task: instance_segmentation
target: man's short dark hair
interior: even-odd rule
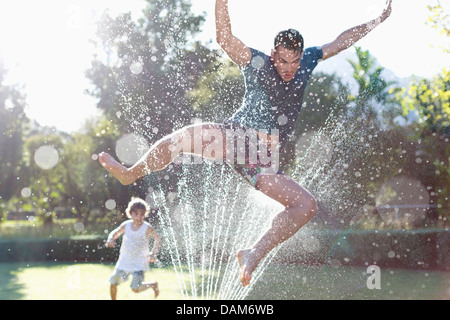
[[[275,50],[280,45],[287,49],[301,53],[303,52],[304,46],[304,41],[302,36],[299,31],[298,31],[294,29],[290,29],[283,31],[279,32],[275,38],[274,42],[274,46]]]

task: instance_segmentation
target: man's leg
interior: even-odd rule
[[[103,152],[99,154],[99,161],[105,169],[115,176],[122,184],[128,185],[148,174],[154,171],[160,171],[167,167],[177,157],[182,154],[192,154],[211,159],[223,159],[225,153],[226,143],[225,127],[221,124],[200,124],[183,128],[164,138],[155,143],[143,157],[131,168],[127,168],[114,159],[111,155]]]
[[[244,287],[250,283],[252,273],[256,268],[261,260],[274,248],[292,236],[316,214],[317,209],[314,197],[305,189],[299,185],[291,178],[282,174],[262,176],[257,182],[256,187],[262,192],[268,196],[284,205],[285,209],[279,213],[273,218],[269,227],[259,240],[250,248],[238,251],[237,256],[240,267],[240,280]]]

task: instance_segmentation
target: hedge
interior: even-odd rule
[[[276,256],[275,261],[286,263],[319,264],[365,266],[375,264],[379,266],[412,269],[436,269],[446,271],[450,270],[450,254],[449,250],[450,238],[450,230],[441,230],[387,231],[357,231],[353,230],[341,231],[316,231],[300,232],[284,244]],[[0,240],[0,262],[38,262],[45,261],[68,262],[114,262],[118,259],[120,241],[115,249],[105,248],[105,237],[89,237],[91,238],[67,239],[30,240]],[[159,259],[164,262],[169,262],[166,249],[162,247]]]
[[[280,262],[300,262],[310,264],[319,264],[365,266],[372,265],[395,268],[418,269],[430,269],[450,271],[450,230],[446,229],[438,230],[417,230],[371,231],[353,230],[331,231],[316,231],[301,233],[290,239],[286,245],[282,247],[276,258]],[[310,248],[304,245],[312,241],[320,248]]]
[[[90,262],[115,261],[118,257],[119,248],[105,248],[105,238],[91,238],[81,239],[59,239],[37,240],[32,239],[28,240],[6,240],[0,241],[0,262],[32,262],[55,261],[86,262]]]

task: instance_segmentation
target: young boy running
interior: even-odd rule
[[[157,256],[161,241],[159,233],[147,222],[143,219],[148,216],[150,209],[149,205],[140,198],[135,198],[130,201],[126,210],[126,214],[131,219],[124,222],[116,229],[111,232],[106,243],[107,247],[115,247],[115,241],[119,236],[124,235],[121,246],[119,258],[116,264],[114,272],[110,279],[111,284],[110,289],[111,299],[116,301],[117,293],[117,286],[122,283],[128,280],[130,273],[133,277],[131,287],[132,291],[136,293],[142,292],[150,288],[154,289],[155,299],[159,294],[158,283],[154,282],[144,283],[144,273],[149,269],[148,264],[157,261]],[[149,251],[149,244],[151,236],[154,240],[152,251]]]

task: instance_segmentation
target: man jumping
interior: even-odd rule
[[[100,163],[123,184],[129,184],[154,171],[163,170],[181,154],[194,154],[213,160],[224,159],[255,188],[283,205],[284,209],[273,218],[268,228],[252,246],[238,251],[237,258],[240,268],[239,277],[243,287],[250,283],[252,274],[262,259],[275,247],[291,237],[316,214],[317,208],[314,196],[288,176],[281,172],[273,161],[264,161],[261,145],[266,145],[268,155],[274,154],[284,146],[294,129],[302,104],[304,91],[314,69],[321,60],[325,60],[350,47],[390,16],[392,0],[388,0],[386,7],[378,18],[347,30],[342,33],[333,41],[320,47],[304,48],[303,38],[298,31],[291,29],[280,32],[275,38],[270,56],[247,46],[232,34],[227,0],[216,0],[215,10],[217,42],[233,62],[239,66],[244,77],[246,90],[242,105],[232,116],[223,123],[204,123],[185,127],[160,140],[153,145],[143,158],[130,168],[126,168],[107,153],[100,153],[99,158]],[[230,133],[240,132],[252,136],[253,132],[257,138],[243,144],[243,150],[235,147],[229,140]],[[212,141],[203,137],[216,137]],[[242,159],[238,159],[240,155],[244,155]]]

